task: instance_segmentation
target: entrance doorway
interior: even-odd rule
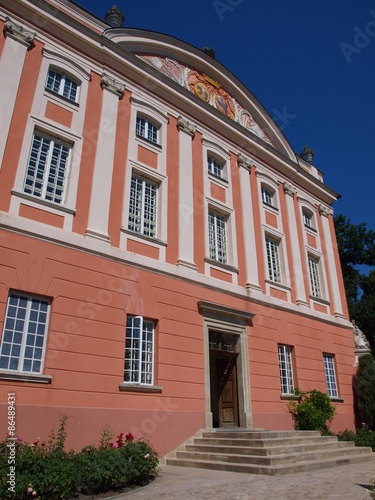
[[[225,334],[218,332],[210,332],[210,365],[211,409],[213,420],[213,427],[238,427],[239,420],[238,416],[237,361],[238,356],[237,347],[238,336]]]

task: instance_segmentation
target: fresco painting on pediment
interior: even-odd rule
[[[265,133],[253,118],[250,112],[242,107],[231,95],[222,88],[221,84],[205,74],[183,65],[174,60],[157,56],[145,55],[145,54],[137,56],[166,76],[196,95],[201,99],[217,109],[222,113],[240,124],[245,128],[269,144],[271,144],[271,142]]]

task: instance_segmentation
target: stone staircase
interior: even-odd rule
[[[353,442],[339,442],[335,436],[321,436],[319,432],[313,431],[302,431],[224,430],[218,430],[211,431],[200,431],[177,449],[165,456],[162,463],[170,465],[239,472],[270,475],[283,474],[326,468],[351,463],[372,460],[375,456],[372,452],[371,448],[355,447]]]

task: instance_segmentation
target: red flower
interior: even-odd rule
[[[123,433],[120,433],[117,437],[117,444],[119,448],[122,448],[123,444]]]
[[[126,436],[126,440],[131,442],[132,444],[134,440],[134,439],[133,435],[130,433],[129,432]]]

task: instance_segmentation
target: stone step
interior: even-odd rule
[[[277,465],[283,465],[305,461],[316,461],[343,456],[351,456],[369,453],[371,449],[367,448],[360,449],[353,447],[348,447],[339,449],[321,450],[298,453],[289,453],[272,456],[262,456],[239,454],[232,454],[216,452],[212,453],[207,453],[188,451],[180,451],[176,452],[176,458],[180,460],[191,460],[234,463],[241,464],[253,464],[270,466]]]
[[[319,450],[334,449],[339,449],[349,447],[355,448],[354,442],[337,441],[321,442],[301,444],[296,444],[280,446],[273,446],[268,448],[262,447],[234,446],[209,445],[201,444],[199,440],[195,441],[200,444],[187,444],[185,447],[186,451],[196,452],[213,453],[254,455],[257,456],[271,456],[282,455],[290,453],[296,453]]]
[[[171,465],[209,469],[246,473],[271,475],[284,474],[335,467],[341,465],[366,461],[373,459],[373,456],[367,453],[361,453],[353,455],[344,455],[327,459],[303,461],[291,464],[287,464],[270,466],[255,464],[242,464],[226,462],[185,459],[178,459],[168,458],[166,461],[167,465]]]
[[[259,440],[280,438],[313,437],[321,437],[319,431],[269,431],[263,430],[259,431],[249,430],[244,430],[240,431],[234,430],[216,430],[212,431],[203,431],[201,435],[202,438],[212,438],[210,437],[219,438],[232,438],[236,439],[240,438],[247,439],[254,439]],[[333,437],[331,436],[325,436],[328,437]]]
[[[317,435],[313,435],[290,437],[281,437],[262,439],[243,438],[241,437],[237,438],[233,436],[231,437],[219,437],[215,434],[201,438],[197,438],[194,440],[194,444],[201,444],[225,446],[239,446],[263,448],[275,446],[286,446],[296,444],[321,443],[328,443],[337,441],[337,437],[333,436],[320,436],[319,433]]]

